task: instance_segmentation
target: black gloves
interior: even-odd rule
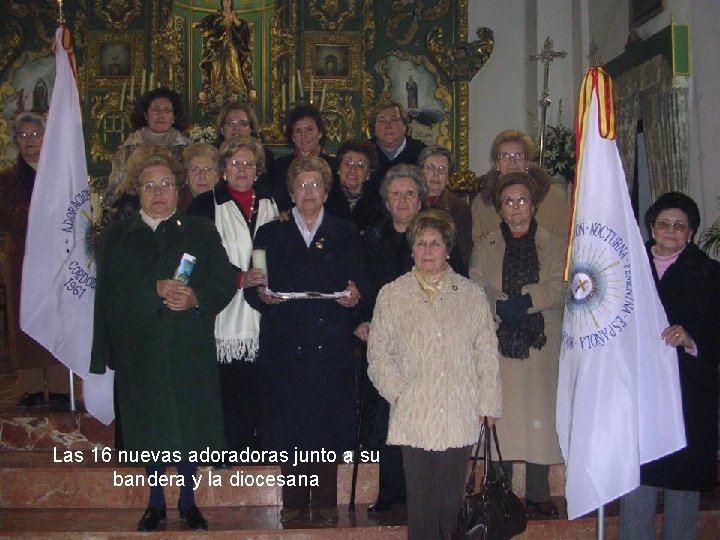
[[[523,295],[511,298],[507,300],[498,300],[496,303],[496,313],[502,322],[510,324],[518,324],[528,315],[527,310],[532,307],[532,300],[530,294],[523,294]]]

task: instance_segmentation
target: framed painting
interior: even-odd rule
[[[663,10],[663,0],[630,0],[629,6],[630,10],[630,27],[635,28],[649,20]]]
[[[309,87],[312,80],[316,81],[316,89],[322,87],[338,90],[360,90],[362,68],[360,34],[356,32],[306,32],[304,36],[303,57],[303,87]]]
[[[138,81],[142,72],[144,53],[144,39],[142,33],[128,32],[88,32],[87,39],[87,54],[86,59],[90,86],[94,88],[115,88],[119,84],[135,75]]]

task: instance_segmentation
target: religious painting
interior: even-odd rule
[[[383,80],[382,99],[397,101],[406,108],[411,119],[410,134],[428,144],[440,144],[452,149],[452,142],[450,136],[450,120],[453,116],[453,103],[451,90],[442,84],[442,79],[435,65],[424,56],[413,56],[397,50],[389,53],[378,62],[375,67]]]
[[[360,37],[359,33],[349,32],[307,32],[304,36],[304,59],[303,68],[304,76],[303,80],[304,86],[310,86],[311,81],[316,80],[317,88],[324,87],[330,89],[359,90],[362,70],[361,65],[361,56]]]
[[[101,89],[114,89],[133,76],[139,81],[144,64],[144,38],[142,33],[128,32],[88,32],[87,65],[90,86]]]
[[[11,120],[21,113],[32,112],[43,115],[48,114],[51,94],[55,79],[55,57],[46,50],[35,52],[25,51],[20,56],[10,67],[0,82],[1,93],[2,97],[0,103],[0,146],[3,150],[0,156],[0,164],[5,165],[16,158],[16,148],[11,142],[10,128]]]
[[[130,44],[121,42],[108,42],[100,45],[99,50],[99,63],[98,74],[102,77],[129,77],[131,74],[131,60],[132,48]]]
[[[630,27],[634,28],[646,22],[663,10],[663,0],[631,0],[629,5],[630,9]]]

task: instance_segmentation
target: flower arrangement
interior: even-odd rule
[[[720,254],[720,217],[714,221],[712,225],[701,233],[698,240],[699,247],[705,251],[709,256],[717,258]],[[720,203],[720,195],[715,199]]]
[[[563,122],[562,107],[562,100],[560,100],[558,110],[556,125],[549,125],[546,127],[545,140],[545,148],[544,167],[550,176],[559,176],[563,177],[570,182],[574,181],[575,169],[575,133],[565,126]],[[538,138],[536,142],[536,152],[535,161],[539,163],[539,152],[540,142]]]
[[[217,134],[214,126],[210,125],[206,126],[196,124],[191,126],[188,132],[189,139],[193,143],[201,142],[210,144],[214,144],[217,138]]]

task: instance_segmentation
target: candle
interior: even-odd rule
[[[309,98],[310,96],[309,102],[312,104],[314,101],[314,77],[311,76],[310,83],[310,89]]]
[[[149,79],[148,90],[150,90],[154,88],[154,73],[151,71],[149,75]]]
[[[134,100],[134,92],[135,78],[133,74],[131,78],[130,92],[130,96],[129,96],[131,101]]]
[[[290,105],[294,105],[296,101],[295,98],[295,81],[291,79],[290,84]]]
[[[283,82],[281,86],[281,110],[286,110],[287,100],[286,102],[287,94],[287,84]]]
[[[146,76],[146,69],[143,69],[142,71],[141,84],[140,93],[142,96],[145,92]]]
[[[322,88],[320,104],[320,108],[321,112],[323,110],[326,92],[326,89],[327,83],[324,83]]]
[[[253,249],[251,258],[253,267],[261,270],[267,275],[266,250],[264,249]]]
[[[128,81],[124,81],[123,84],[121,93],[120,98],[120,103],[119,107],[121,111],[124,109],[124,101],[126,92],[127,82]]]
[[[304,92],[302,82],[302,78],[301,71],[299,68],[297,71],[297,76],[299,91],[298,101],[302,101],[304,98]]]

